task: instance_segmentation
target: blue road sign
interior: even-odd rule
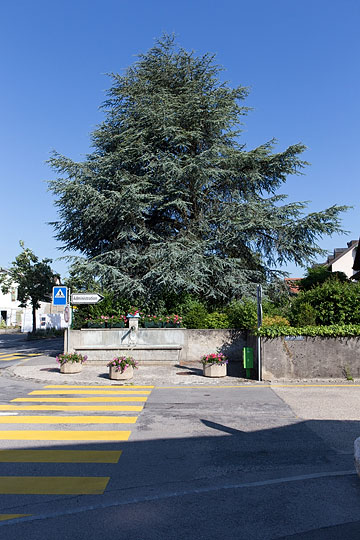
[[[64,307],[67,303],[67,287],[65,286],[57,286],[53,287],[53,294],[52,301],[53,305],[64,305]]]

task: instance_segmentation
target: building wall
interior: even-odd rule
[[[0,319],[4,320],[7,326],[13,326],[20,325],[21,323],[22,308],[19,307],[19,303],[17,300],[17,289],[15,285],[8,294],[3,293],[0,286]]]
[[[353,267],[356,253],[356,247],[346,253],[342,256],[336,261],[332,263],[331,267],[333,272],[339,271],[344,272],[347,276],[349,278],[355,273],[352,267]]]

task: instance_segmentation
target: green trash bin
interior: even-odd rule
[[[246,377],[249,378],[251,377],[250,370],[253,369],[254,365],[254,352],[252,347],[244,347],[243,350],[243,365],[246,370]]]

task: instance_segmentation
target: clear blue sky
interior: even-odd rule
[[[275,137],[278,141],[277,151],[301,141],[309,148],[304,158],[311,163],[303,176],[290,177],[281,192],[288,194],[290,200],[309,200],[309,211],[318,211],[334,204],[347,204],[355,206],[344,215],[343,226],[350,233],[321,240],[321,247],[329,251],[359,237],[360,184],[359,180],[360,72],[360,4],[358,0],[303,0],[299,2],[288,0],[199,0],[176,2],[161,0],[66,0],[56,3],[41,0],[4,2],[0,8],[1,30],[0,140],[2,153],[0,164],[1,194],[1,239],[0,266],[7,267],[20,251],[18,242],[21,238],[40,257],[54,258],[53,268],[65,275],[67,267],[65,262],[55,260],[62,255],[48,222],[57,219],[52,197],[47,191],[46,179],[53,178],[54,174],[45,163],[52,149],[80,161],[90,151],[89,134],[103,118],[98,109],[111,82],[105,73],[120,72],[135,61],[135,55],[148,50],[163,32],[175,32],[181,45],[198,53],[212,52],[217,54],[217,61],[225,67],[224,77],[232,85],[250,86],[251,91],[246,104],[254,109],[247,118],[242,139],[250,149]],[[291,275],[302,275],[302,270],[289,265]]]

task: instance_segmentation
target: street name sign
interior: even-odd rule
[[[65,306],[67,303],[67,287],[65,286],[54,286],[53,288],[52,303],[55,307],[55,305],[60,306]]]
[[[72,294],[71,295],[71,304],[79,305],[80,304],[96,304],[105,298],[101,295],[97,293],[74,293]]]

